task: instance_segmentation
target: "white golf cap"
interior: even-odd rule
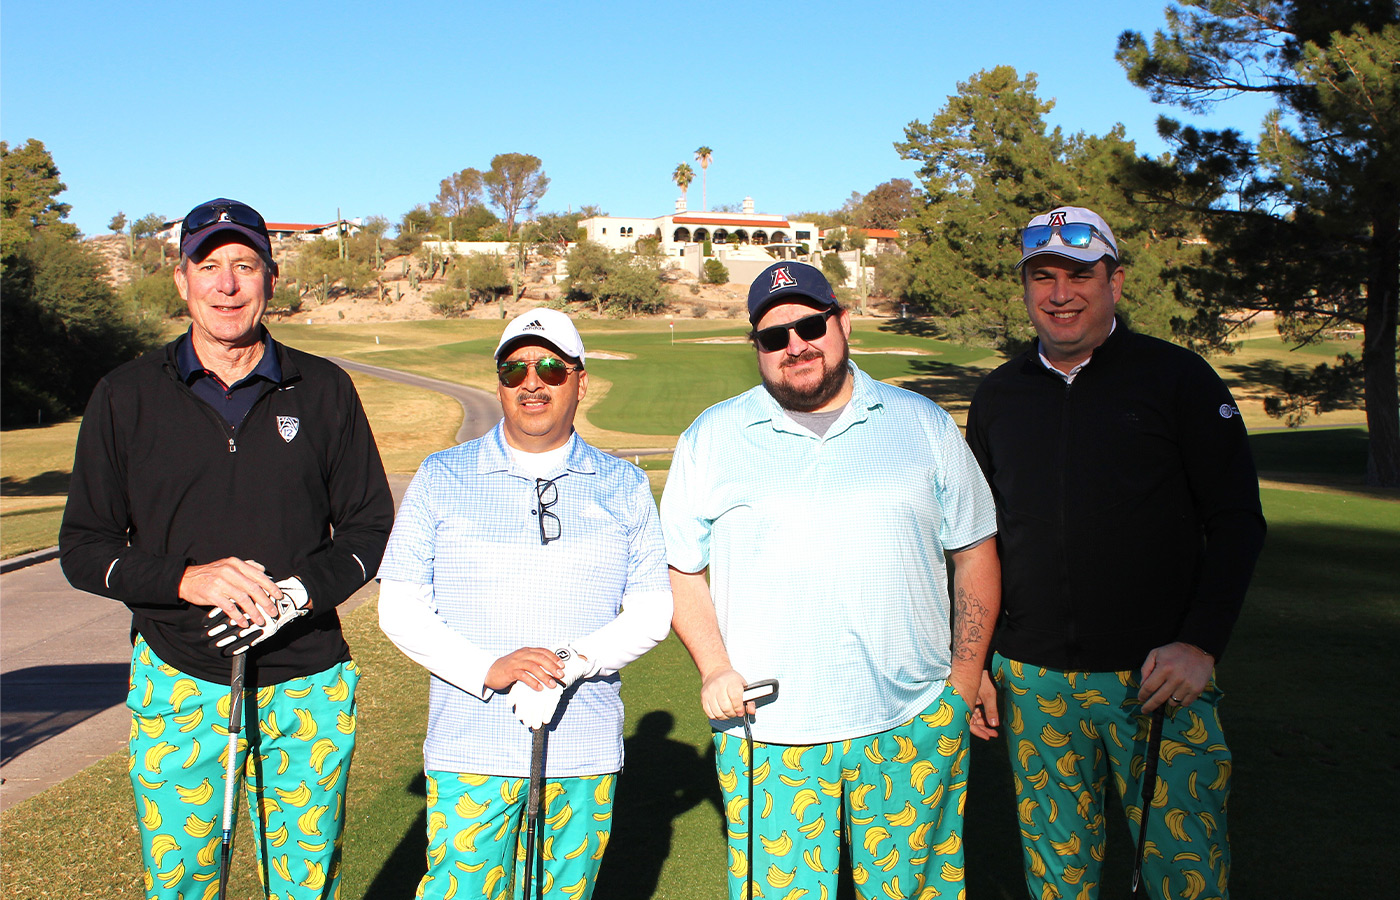
[[[1022,233],[1022,245],[1023,253],[1018,267],[1034,256],[1045,254],[1055,255],[1086,263],[1094,263],[1107,255],[1118,261],[1119,253],[1115,237],[1105,220],[1088,208],[1064,206],[1033,218]],[[1086,246],[1072,246],[1065,241],[1060,229],[1067,225],[1090,225],[1094,232]],[[1026,247],[1026,232],[1032,229],[1045,230],[1048,236],[1042,241],[1036,241],[1034,246]]]
[[[565,356],[583,362],[585,355],[583,342],[571,318],[561,311],[548,308],[538,308],[517,316],[507,326],[497,346],[495,357],[498,362],[509,353],[513,346],[528,340],[536,340],[546,343]]]

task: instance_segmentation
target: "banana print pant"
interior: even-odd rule
[[[248,691],[244,698],[245,724],[238,741],[236,766],[242,767],[251,834],[235,820],[236,842],[251,840],[258,849],[260,874],[268,899],[334,898],[338,893],[345,792],[355,740],[356,716],[354,697],[360,670],[350,661],[316,674]],[[229,686],[191,677],[163,662],[138,635],[134,648],[127,706],[133,711],[129,763],[145,863],[145,896],[157,900],[210,900],[217,895],[229,716]],[[249,728],[256,709],[256,729]]]
[[[1027,869],[1026,878],[1031,897],[1093,898],[1097,895],[1106,839],[1103,805],[1108,778],[1121,797],[1134,842],[1141,819],[1142,783],[1150,717],[1140,711],[1138,672],[1071,672],[1024,665],[995,654],[992,672],[1001,690],[1001,718],[1006,727]],[[1187,707],[1168,707],[1159,754],[1158,777],[1149,818],[1143,877],[1151,897],[1188,899],[1227,898],[1230,860],[1226,814],[1232,763],[1216,709],[1222,695],[1212,680],[1202,696]]]
[[[528,779],[466,774],[427,770],[427,802],[428,869],[414,896],[431,900],[495,900],[523,896],[518,887],[524,878],[524,812],[528,796]],[[538,820],[544,844],[535,846],[534,878],[543,878],[543,896],[549,900],[586,900],[591,896],[610,834],[616,773],[545,780]],[[527,895],[533,900],[537,893],[532,886]]]
[[[950,685],[924,712],[896,728],[856,739],[817,745],[754,744],[755,866],[755,897],[835,900],[841,841],[848,842],[856,893],[861,899],[961,898],[964,886],[962,829],[968,770],[970,708]],[[747,839],[751,816],[748,792],[748,749],[743,738],[715,733],[716,765],[724,799],[730,864],[729,900],[745,900],[748,878]]]

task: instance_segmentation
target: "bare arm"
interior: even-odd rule
[[[979,737],[986,738],[995,735],[986,725],[987,717],[996,715],[994,708],[985,716],[977,709],[983,685],[983,673],[994,627],[1000,608],[1001,579],[996,540],[988,539],[974,546],[951,554],[954,566],[952,626],[952,672],[948,680],[974,711],[971,731]]]
[[[706,715],[713,719],[735,718],[754,711],[754,703],[745,704],[742,698],[744,679],[732,666],[721,634],[705,572],[687,573],[669,568],[674,606],[672,627],[690,654],[702,678],[701,701]]]

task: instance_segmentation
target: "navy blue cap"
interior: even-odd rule
[[[242,236],[255,248],[271,257],[271,243],[265,221],[259,212],[246,204],[225,198],[220,198],[199,204],[181,221],[180,252],[192,259],[202,259],[200,251],[215,235],[225,232],[234,232]]]
[[[838,303],[834,291],[820,270],[808,264],[792,261],[781,261],[766,268],[751,284],[748,295],[749,318],[752,325],[756,325],[769,308],[780,302],[801,302],[819,308],[836,307]]]

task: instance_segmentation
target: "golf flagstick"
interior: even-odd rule
[[[1144,859],[1148,818],[1155,793],[1160,746],[1164,722],[1165,702],[1152,713],[1146,752],[1142,796],[1142,806],[1139,832],[1132,878],[1132,893],[1134,897],[1145,895],[1142,882],[1142,870]]]
[[[222,840],[218,897],[225,900],[232,842],[235,808],[235,790],[236,784],[235,765],[238,736],[241,730],[241,710],[247,658],[245,654],[237,654],[233,659],[230,689],[230,710],[228,724],[228,740],[225,779],[225,789],[222,828]]]
[[[748,802],[747,865],[747,893],[744,900],[753,900],[755,879],[754,852],[755,817],[754,808],[754,744],[750,727],[749,716],[745,710],[742,720],[748,754]],[[767,679],[745,685],[742,697],[744,702],[771,701],[777,695],[778,683],[775,679]]]
[[[531,769],[526,808],[526,838],[522,900],[530,900],[530,891],[539,833],[539,816],[544,774],[544,763],[546,732],[546,725],[532,731]],[[541,876],[535,897],[543,897],[543,880]],[[539,868],[543,870],[543,859],[539,863]]]

